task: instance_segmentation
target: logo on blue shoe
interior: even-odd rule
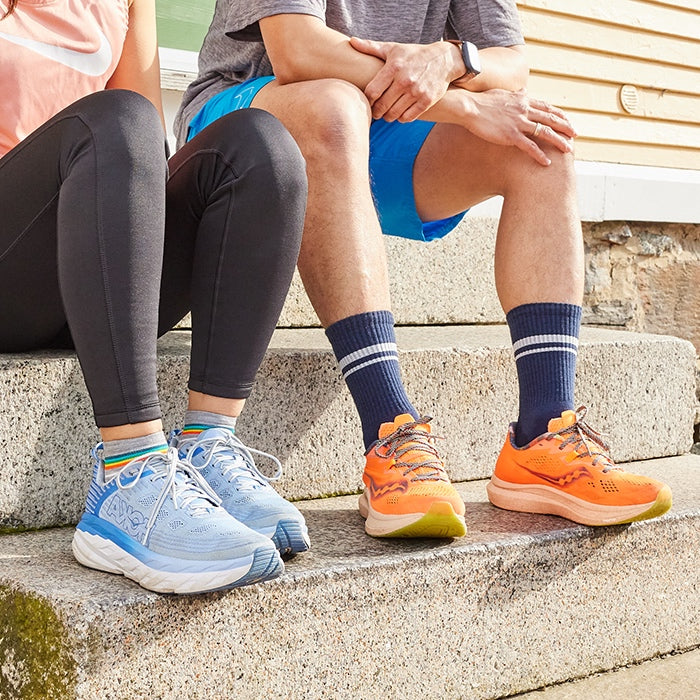
[[[128,534],[135,537],[147,522],[146,516],[120,497],[116,495],[106,503],[105,515],[118,525]]]

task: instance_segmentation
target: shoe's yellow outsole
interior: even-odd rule
[[[451,504],[447,502],[437,502],[432,504],[429,510],[416,522],[385,534],[372,536],[395,538],[452,538],[461,537],[466,534],[466,526],[463,517],[456,514]]]
[[[634,517],[614,523],[618,525],[641,521],[654,518],[664,514],[672,507],[672,497],[670,487],[665,487],[660,491],[654,504],[647,510]]]

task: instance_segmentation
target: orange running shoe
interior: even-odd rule
[[[575,412],[570,410],[549,421],[548,432],[521,448],[515,445],[514,424],[511,424],[507,438],[497,461],[494,473],[486,489],[491,503],[503,509],[525,512],[558,515],[581,524],[597,526],[627,523],[656,517],[668,511],[672,504],[672,495],[668,486],[648,477],[627,473],[614,463],[609,455],[609,448],[600,435],[584,422],[586,408],[582,407]]]
[[[376,537],[459,537],[466,533],[464,503],[450,482],[434,443],[436,438],[431,435],[430,417],[424,417],[416,421],[410,414],[401,414],[392,422],[381,424],[379,438],[367,451],[363,480],[366,488],[359,501],[360,514],[366,519],[366,533]]]

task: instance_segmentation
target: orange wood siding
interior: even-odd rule
[[[565,109],[579,132],[576,150],[577,159],[582,160],[671,167],[700,170],[700,0],[525,0],[518,2],[531,65],[530,92]],[[622,86],[630,93],[622,100]]]

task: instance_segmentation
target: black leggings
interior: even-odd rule
[[[107,90],[85,97],[58,114],[0,159],[0,350],[5,353],[75,345],[99,428],[151,420],[161,417],[156,385],[156,334],[166,332],[191,309],[193,325],[190,389],[228,398],[247,398],[287,294],[300,244],[306,199],[306,182],[303,159],[293,139],[274,117],[257,109],[237,112],[218,120],[172,157],[167,179],[164,137],[156,111],[145,98],[125,90]]]

